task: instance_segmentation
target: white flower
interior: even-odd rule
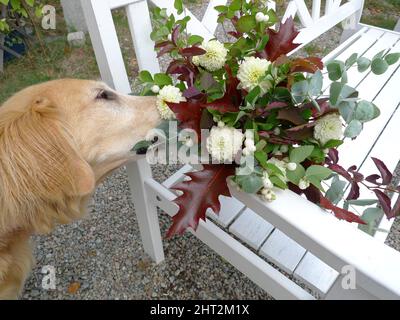
[[[253,57],[246,57],[242,63],[240,64],[239,69],[237,76],[241,83],[241,87],[246,90],[250,91],[259,85],[264,92],[268,91],[272,86],[269,81],[261,81],[260,77],[261,79],[266,73],[271,63],[267,60]]]
[[[263,189],[261,192],[264,197],[264,198],[266,201],[271,202],[275,200],[276,200],[277,197],[276,196],[275,192],[269,189]]]
[[[290,171],[295,171],[297,168],[297,164],[292,162],[287,164],[287,169]]]
[[[202,47],[206,52],[205,54],[198,56],[193,57],[193,63],[196,65],[200,65],[209,71],[213,72],[222,68],[225,64],[228,51],[221,42],[216,40],[212,40],[208,42],[203,41]]]
[[[157,107],[162,119],[166,119],[166,120],[175,118],[175,114],[171,111],[166,102],[175,103],[179,103],[185,100],[179,88],[177,88],[171,85],[167,85],[169,86],[165,86],[159,91],[159,95],[157,97],[157,101],[156,103]]]
[[[274,134],[278,136],[278,134],[279,136],[281,132],[280,128],[276,127],[278,128],[275,128],[273,132],[274,132]]]
[[[334,114],[329,114],[317,120],[316,125],[314,129],[314,138],[318,140],[321,144],[325,144],[331,140],[338,140],[342,139],[343,135],[343,131],[342,122],[340,115],[333,113]]]
[[[218,127],[213,127],[207,140],[207,149],[213,158],[214,159],[220,162],[233,162],[234,158],[242,148],[244,134],[241,131],[234,128],[226,126],[222,128]]]
[[[256,21],[259,23],[264,21],[265,16],[262,12],[258,12],[255,17]]]
[[[264,15],[263,20],[263,22],[268,22],[270,18],[269,19],[269,15]]]
[[[302,190],[303,190],[307,189],[310,185],[310,183],[306,178],[302,178],[299,183],[298,187]]]
[[[271,189],[273,188],[273,184],[270,179],[269,176],[268,172],[266,171],[263,172],[263,177],[262,179],[264,188],[267,189]]]
[[[222,128],[225,127],[225,123],[223,121],[219,121],[218,123],[218,127]]]
[[[156,94],[159,93],[160,89],[161,88],[157,85],[153,85],[151,89],[152,92]]]

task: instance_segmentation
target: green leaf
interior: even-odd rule
[[[154,81],[158,86],[162,86],[171,85],[173,84],[171,77],[163,73],[159,73],[154,75]]]
[[[332,184],[328,191],[326,193],[326,197],[335,205],[337,205],[343,197],[345,192],[345,188],[347,184],[346,182],[338,179],[336,179]]]
[[[250,15],[246,15],[248,16],[242,16],[237,22],[237,23],[236,27],[238,31],[243,33],[247,33],[256,28],[257,24],[256,23],[255,17]]]
[[[132,151],[136,152],[142,149],[148,149],[151,145],[152,143],[150,141],[146,141],[144,140],[139,142],[133,147]]]
[[[346,61],[345,64],[346,68],[349,68],[354,65],[357,61],[358,55],[357,53],[353,53]]]
[[[287,184],[281,179],[277,176],[270,176],[270,180],[274,185],[275,186],[279,188],[284,190],[288,188]]]
[[[371,70],[374,74],[379,75],[383,74],[384,73],[388,70],[389,66],[389,64],[383,59],[379,58],[373,60],[371,66]]]
[[[320,94],[322,89],[323,83],[323,76],[321,71],[319,70],[317,70],[313,75],[310,80],[309,85],[309,92],[308,92],[310,96],[316,96]]]
[[[344,132],[344,136],[350,138],[356,138],[361,132],[363,128],[363,127],[362,123],[358,120],[352,120],[346,128]]]
[[[371,64],[371,60],[368,59],[364,57],[359,57],[357,61],[358,69],[359,72],[364,72],[369,68]]]
[[[363,123],[366,122],[373,120],[376,117],[374,105],[370,102],[363,100],[359,102],[358,102],[354,115],[354,119],[358,120]]]
[[[302,81],[297,82],[292,86],[291,91],[294,101],[298,104],[303,103],[307,96],[308,96],[309,88],[309,83],[306,79]]]
[[[190,35],[188,39],[188,43],[189,45],[193,45],[201,43],[204,41],[204,38],[200,36],[196,35]]]
[[[307,146],[301,146],[297,148],[293,148],[290,152],[290,161],[298,164],[303,162],[306,158],[310,156],[314,149],[314,146],[309,145]]]
[[[34,6],[35,0],[25,0],[26,3],[31,7],[33,7]]]
[[[343,144],[343,141],[341,140],[331,140],[327,142],[323,147],[323,149],[328,149],[335,148]]]
[[[174,7],[177,11],[178,15],[182,14],[184,9],[183,6],[183,1],[181,0],[175,0],[174,3]]]
[[[262,189],[263,185],[263,183],[262,178],[254,173],[251,174],[242,176],[236,176],[237,181],[241,187],[244,192],[252,194],[256,193]]]
[[[321,190],[323,190],[322,186],[321,185],[321,181],[326,179],[327,178],[332,174],[331,170],[325,167],[317,165],[314,165],[309,167],[306,171],[305,177],[315,186]]]
[[[299,164],[297,164],[296,170],[293,171],[287,170],[286,174],[289,181],[296,185],[298,185],[300,181],[304,176],[305,174],[305,170],[303,166]]]
[[[219,5],[220,6],[215,6],[214,9],[220,13],[224,13],[228,11],[228,7],[227,6]]]
[[[334,106],[338,106],[342,101],[343,100],[348,98],[354,95],[358,94],[356,90],[348,85],[337,82],[333,82],[331,85],[330,90],[330,103]]]
[[[139,78],[142,83],[152,83],[153,81],[152,75],[151,75],[149,71],[143,70],[145,71],[141,71],[139,75]]]
[[[255,88],[251,90],[245,98],[246,103],[248,103],[252,106],[254,106],[258,99],[261,93],[261,89],[260,86],[256,86]]]
[[[6,5],[8,5],[9,1],[10,0],[0,0],[0,3]]]
[[[266,165],[266,169],[267,169],[269,174],[271,175],[284,176],[284,172],[275,165],[271,163],[267,163]]]
[[[347,200],[347,201],[350,205],[361,206],[368,206],[376,204],[379,201],[375,199],[365,199],[363,200]]]
[[[328,71],[329,77],[329,79],[333,81],[336,81],[340,79],[345,71],[346,70],[345,65],[342,61],[335,60],[330,62],[326,66]]]
[[[396,63],[397,63],[400,58],[400,53],[392,53],[390,54],[389,54],[385,56],[385,61],[389,64],[387,65],[392,65]]]
[[[363,231],[371,235],[375,235],[374,234],[379,225],[379,223],[384,215],[383,209],[379,208],[367,208],[361,217],[361,219],[367,223],[366,225],[359,225],[358,228]]]

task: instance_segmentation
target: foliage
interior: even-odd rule
[[[232,179],[244,192],[261,194],[268,202],[276,199],[272,188],[289,189],[299,194],[304,194],[309,200],[334,213],[337,218],[363,225],[366,231],[376,220],[376,215],[367,210],[362,217],[350,211],[348,206],[363,206],[370,202],[359,199],[361,186],[373,191],[380,206],[389,219],[400,214],[400,199],[393,206],[386,192],[400,190],[390,188],[391,174],[382,161],[374,159],[379,173],[365,178],[354,165],[346,170],[339,163],[338,147],[345,142],[345,138],[355,139],[361,132],[365,124],[379,116],[379,109],[373,103],[360,99],[357,90],[349,86],[347,72],[350,68],[357,68],[359,72],[371,72],[379,76],[400,59],[400,54],[382,51],[370,60],[355,53],[345,61],[332,60],[325,65],[316,57],[290,58],[286,55],[300,45],[294,42],[298,33],[291,18],[281,22],[277,31],[272,28],[278,21],[275,11],[266,9],[264,1],[233,0],[229,5],[215,7],[219,14],[218,22],[230,21],[235,30],[228,33],[236,40],[223,44],[227,50],[225,66],[212,72],[205,66],[195,62],[206,54],[202,37],[188,34],[187,27],[189,17],[178,20],[172,15],[167,15],[165,9],[154,8],[155,27],[151,37],[155,42],[158,56],[169,55],[172,60],[165,74],[152,76],[144,70],[140,75],[144,87],[143,94],[153,94],[154,84],[161,88],[176,79],[176,85],[187,100],[180,103],[167,103],[175,115],[181,128],[191,128],[199,134],[200,130],[218,126],[235,128],[242,132],[254,129],[254,136],[250,139],[247,135],[240,162],[235,165],[205,165],[203,171],[189,174],[192,180],[181,183],[175,188],[184,193],[175,200],[180,209],[175,217],[168,235],[180,234],[188,227],[196,228],[200,219],[205,219],[206,208],[212,208],[218,213],[220,205],[218,195],[229,195],[226,178],[233,175]],[[247,83],[256,83],[251,88],[245,87],[241,68],[249,61],[251,56],[253,65],[248,68],[264,67],[266,59],[270,64],[257,79],[250,78]],[[180,14],[184,11],[181,0],[175,0],[175,7]],[[255,162],[255,169],[248,172],[247,157]],[[329,88],[324,88],[324,67],[330,82]],[[345,198],[346,188],[349,183],[351,187]],[[331,178],[330,187],[326,191],[325,186]],[[345,196],[342,208],[338,205]],[[204,121],[205,116],[213,121]]]

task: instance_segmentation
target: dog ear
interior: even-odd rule
[[[39,98],[34,100],[28,108],[9,110],[0,116],[0,189],[2,193],[3,202],[9,205],[9,211],[18,212],[20,218],[25,214],[25,223],[38,226],[34,229],[40,229],[40,225],[46,230],[51,228],[55,221],[65,223],[79,217],[77,199],[93,192],[95,187],[95,179],[93,171],[88,163],[79,155],[72,137],[69,133],[67,125],[62,121],[62,113],[46,98]],[[76,202],[72,205],[71,197]]]
[[[52,187],[50,192],[54,192],[53,187],[57,187],[69,196],[74,196],[78,197],[87,195],[93,192],[95,185],[95,179],[93,170],[87,162],[81,157],[76,149],[75,143],[72,136],[69,134],[67,125],[62,122],[59,112],[47,98],[40,98],[35,100],[30,112],[28,121],[30,121],[35,128],[32,136],[36,141],[36,150],[30,150],[34,152],[44,151],[41,156],[42,160],[40,166],[43,172],[48,179],[47,184]]]

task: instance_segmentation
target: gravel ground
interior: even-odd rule
[[[205,245],[189,234],[164,241],[166,260],[158,266],[152,263],[143,251],[133,204],[130,198],[125,169],[121,168],[99,187],[90,206],[88,218],[70,225],[58,227],[51,235],[33,237],[37,264],[26,284],[22,299],[273,299],[262,290]],[[314,42],[321,52],[335,48],[340,36],[340,30],[337,28]],[[43,275],[41,271],[44,266],[55,266],[57,283],[55,290],[42,290]],[[386,243],[400,251],[400,220],[396,220]],[[177,167],[155,166],[154,175],[157,180],[161,181],[175,171]],[[162,234],[167,230],[171,220],[164,214],[160,215]],[[205,5],[194,5],[193,12],[200,17],[205,8]],[[218,36],[223,37],[222,30],[218,30]]]

